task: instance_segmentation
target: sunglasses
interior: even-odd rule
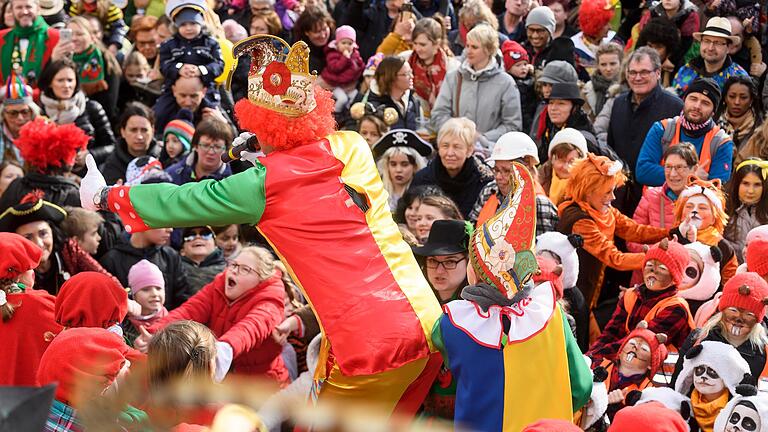
[[[205,233],[199,231],[195,231],[191,234],[183,237],[183,241],[186,242],[192,241],[196,238],[199,237],[203,239],[204,240],[209,240],[213,239],[213,234],[209,232],[205,232]]]

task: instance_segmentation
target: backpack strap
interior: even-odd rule
[[[659,120],[664,130],[661,140],[662,151],[662,155],[671,145],[676,145],[679,140],[679,136],[678,125],[677,117],[670,118],[661,120]]]

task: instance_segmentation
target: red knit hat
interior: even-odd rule
[[[757,239],[748,243],[745,256],[748,271],[754,272],[763,277],[768,276],[768,239]]]
[[[674,285],[678,285],[683,277],[683,273],[690,259],[688,252],[680,243],[664,239],[646,252],[644,264],[651,260],[658,260],[669,269]]]
[[[56,299],[55,310],[55,318],[58,323],[66,327],[97,327],[106,328],[119,323],[124,319],[127,313],[128,303],[127,293],[114,278],[98,272],[82,272],[73,276],[63,284]]]
[[[668,355],[668,351],[665,345],[667,338],[666,334],[662,333],[655,333],[647,328],[647,321],[640,321],[635,329],[625,337],[618,351],[620,353],[624,348],[630,339],[638,337],[648,343],[651,350],[650,367],[650,377],[654,376],[662,366],[664,361]]]
[[[521,432],[581,432],[582,430],[571,422],[557,419],[543,419],[529,425],[524,428]]]
[[[75,328],[65,330],[54,338],[42,356],[37,374],[38,385],[45,385],[50,383],[57,382],[56,399],[71,406],[79,390],[88,390],[97,392],[94,396],[99,394],[113,383],[125,363],[127,355],[130,350],[121,337],[116,334],[100,328]]]
[[[33,268],[36,268],[41,258],[42,250],[35,244],[18,234],[5,232],[0,232],[0,242],[3,246],[3,252],[0,256],[0,280],[6,279],[11,280],[15,279],[21,274]]]
[[[618,411],[611,425],[607,432],[688,432],[689,428],[686,422],[678,412],[665,407],[662,403],[654,401],[624,408]]]
[[[58,125],[39,116],[38,118],[23,126],[19,132],[19,136],[13,143],[18,147],[23,160],[33,166],[42,170],[52,166],[59,167],[73,165],[78,151],[86,148],[90,138],[85,132],[74,124]]]
[[[765,306],[768,301],[768,284],[759,274],[752,272],[746,272],[735,275],[724,286],[718,309],[720,312],[729,307],[736,307],[745,309],[755,314],[758,322],[762,321],[765,316]]]
[[[502,44],[501,49],[503,56],[504,67],[507,72],[515,64],[521,61],[529,62],[529,57],[527,52],[518,42],[511,40],[507,40]]]

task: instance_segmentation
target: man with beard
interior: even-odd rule
[[[731,163],[733,155],[733,140],[713,121],[713,115],[719,104],[721,95],[720,88],[713,80],[706,78],[697,78],[688,87],[683,97],[684,103],[681,115],[654,123],[647,135],[638,155],[636,170],[636,178],[640,184],[648,186],[661,186],[665,180],[662,154],[667,148],[685,141],[693,145],[699,156],[699,163],[696,175],[702,179],[719,179],[724,183],[731,177]]]

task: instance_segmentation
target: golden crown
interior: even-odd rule
[[[309,71],[309,46],[301,40],[292,46],[281,38],[269,35],[256,35],[238,42],[233,48],[233,55],[236,60],[229,77],[237,65],[237,59],[244,54],[249,54],[251,58],[251,64],[248,76],[248,98],[252,103],[289,116],[297,117],[311,112],[316,106],[314,95],[314,83],[316,79],[316,74]]]

